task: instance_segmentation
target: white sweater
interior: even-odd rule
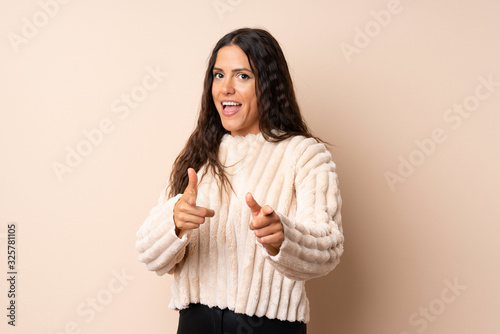
[[[136,247],[140,254],[139,261],[146,263],[148,269],[160,275],[174,274],[175,280],[171,288],[172,296],[169,309],[185,309],[189,303],[201,303],[211,307],[228,308],[238,313],[276,318],[283,320],[309,322],[309,304],[305,290],[305,281],[311,278],[323,276],[335,268],[343,251],[343,237],[340,211],[341,201],[335,165],[324,145],[311,138],[296,136],[278,143],[267,142],[261,133],[243,136],[223,135],[219,152],[219,159],[226,168],[227,175],[236,193],[220,195],[217,180],[209,172],[198,184],[197,205],[213,209],[216,216],[206,219],[199,229],[191,230],[181,238],[176,237],[173,219],[173,208],[181,194],[166,200],[164,189],[157,204],[138,231]],[[272,257],[256,239],[254,232],[248,228],[253,216],[245,200],[246,192],[251,192],[259,205],[270,205],[279,216],[283,225],[285,239],[277,255]],[[199,181],[206,167],[197,172]]]

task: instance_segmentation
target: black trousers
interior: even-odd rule
[[[177,334],[306,334],[306,324],[302,322],[297,322],[283,321],[276,319],[270,319],[266,317],[248,316],[244,314],[238,314],[228,309],[221,309],[217,307],[211,308],[205,305],[199,304],[190,304],[188,308],[179,311],[179,322]]]

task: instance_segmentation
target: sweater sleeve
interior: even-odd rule
[[[277,211],[283,226],[285,238],[277,255],[271,256],[263,246],[262,251],[265,257],[269,259],[274,268],[285,276],[294,280],[305,280],[325,275],[336,267],[343,252],[343,235],[340,210],[341,206],[341,200],[337,175],[335,171],[336,167],[324,145],[312,139],[304,140],[307,144],[305,149],[301,149],[297,158],[294,186],[297,205],[295,218],[291,219]]]
[[[137,238],[136,247],[139,253],[139,261],[146,264],[148,270],[154,271],[160,276],[166,273],[172,274],[176,264],[180,262],[184,256],[191,232],[191,230],[180,238],[175,234],[175,225],[173,219],[173,208],[177,201],[183,194],[179,194],[167,200],[165,198],[165,189],[163,189],[156,206],[151,209],[149,215],[141,226],[136,234]]]

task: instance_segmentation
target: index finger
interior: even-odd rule
[[[195,206],[191,205],[186,211],[186,213],[188,213],[201,217],[213,217],[215,214],[214,210],[209,209],[204,207],[199,206]]]
[[[274,209],[270,206],[269,205],[265,205],[262,209],[262,213],[266,216],[268,216],[274,213]]]
[[[251,228],[254,229],[260,229],[270,225],[274,223],[275,222],[277,222],[275,218],[272,217],[272,215],[265,215],[263,216],[259,216],[254,218],[251,223]]]

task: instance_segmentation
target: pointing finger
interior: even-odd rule
[[[267,216],[272,214],[273,212],[274,214],[274,209],[268,205],[265,205],[262,209],[262,213]]]
[[[205,217],[214,217],[215,215],[215,211],[210,209],[205,209],[207,210],[206,213]]]

